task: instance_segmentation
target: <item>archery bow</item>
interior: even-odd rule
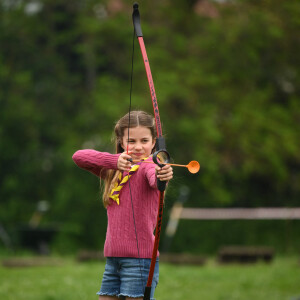
[[[153,80],[145,46],[140,22],[140,16],[137,3],[134,3],[133,8],[133,12],[132,16],[135,33],[138,39],[145,66],[153,107],[157,133],[156,144],[156,151],[153,155],[153,161],[162,168],[165,165],[162,163],[168,163],[170,159],[169,153],[167,152],[165,144],[165,140],[162,134],[162,129],[156,95]],[[164,197],[164,193],[166,186],[166,181],[160,181],[158,178],[157,182],[157,186],[159,191],[159,205],[158,209],[157,222],[155,232],[155,238],[150,267],[147,283],[146,285],[143,300],[150,300],[151,288],[157,255],[160,237],[162,222],[163,211]]]

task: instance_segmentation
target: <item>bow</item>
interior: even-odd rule
[[[140,22],[140,16],[137,3],[134,3],[133,8],[133,12],[132,16],[135,33],[138,39],[144,63],[148,81],[153,107],[157,133],[156,144],[156,151],[153,155],[153,161],[161,167],[165,165],[162,163],[168,163],[170,159],[169,153],[167,152],[165,144],[165,140],[162,134],[162,129],[156,95],[153,80],[145,46]],[[157,219],[155,234],[155,238],[150,267],[148,278],[145,290],[143,300],[150,300],[151,288],[157,255],[160,237],[162,222],[163,211],[164,197],[164,193],[166,186],[166,181],[157,180],[157,185],[159,192],[159,203]]]

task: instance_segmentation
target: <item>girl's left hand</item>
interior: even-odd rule
[[[170,165],[166,165],[163,167],[162,168],[157,165],[156,166],[156,175],[159,180],[164,181],[168,181],[172,179],[173,177],[173,170],[171,166]]]

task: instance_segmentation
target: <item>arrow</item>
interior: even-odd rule
[[[168,165],[180,167],[186,167],[189,171],[189,172],[194,174],[198,172],[200,170],[200,166],[199,162],[192,160],[194,161],[191,161],[186,165],[170,163],[163,163],[164,165]],[[142,163],[155,163],[152,161],[142,161]],[[141,162],[138,160],[132,160],[132,162]]]

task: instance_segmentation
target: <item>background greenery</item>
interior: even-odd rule
[[[191,175],[181,169],[175,169],[175,177],[169,188],[166,201],[166,220],[170,208],[178,196],[180,185],[189,186],[191,194],[185,205],[191,207],[268,207],[299,206],[300,186],[300,90],[300,49],[299,30],[300,1],[296,0],[284,1],[277,0],[185,1],[152,0],[140,2],[140,8],[144,37],[151,66],[168,147],[174,161],[182,164],[194,159],[202,163],[199,175]],[[83,247],[101,249],[106,232],[106,215],[101,203],[98,179],[74,166],[71,156],[77,149],[93,148],[103,151],[114,151],[110,140],[114,122],[128,111],[133,30],[131,21],[132,1],[101,1],[92,0],[78,1],[48,0],[32,1],[2,0],[0,4],[0,222],[17,243],[17,229],[29,221],[40,199],[50,202],[50,211],[43,217],[42,226],[57,226],[60,230],[52,247],[63,252]],[[213,252],[223,243],[273,245],[283,251],[299,251],[299,222],[220,222],[181,222],[173,251]],[[135,47],[132,107],[153,112],[142,59],[136,42]],[[282,234],[288,240],[287,244],[282,242]],[[185,240],[191,243],[187,250]]]
[[[196,300],[200,299],[215,300],[247,300],[251,299],[262,300],[268,299],[281,300],[294,300],[299,299],[299,282],[300,270],[297,258],[293,257],[286,258],[278,257],[270,266],[262,263],[242,266],[237,265],[221,266],[210,260],[203,266],[180,266],[161,263],[159,283],[155,292],[156,299],[164,300],[171,299],[187,299]],[[64,260],[60,262],[56,260],[56,265],[39,267],[10,269],[0,267],[0,299],[13,300],[17,298],[36,300],[58,300],[62,299],[69,300],[73,299],[78,300],[97,299],[96,293],[99,289],[104,268],[104,263],[76,263],[70,260]]]

